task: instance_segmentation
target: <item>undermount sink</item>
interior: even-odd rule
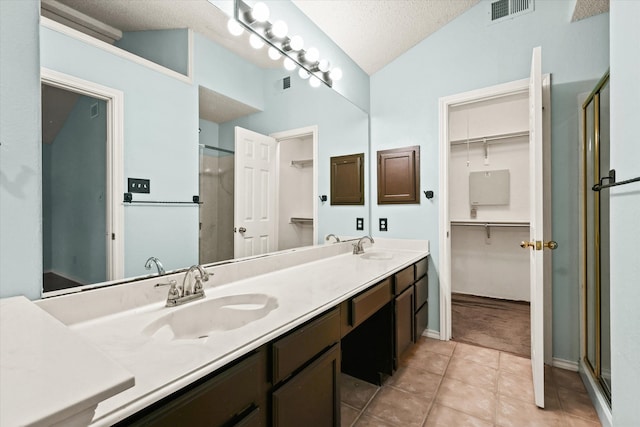
[[[209,333],[217,331],[226,331],[236,329],[262,318],[278,307],[277,298],[264,294],[241,294],[189,303],[176,309],[167,308],[168,313],[150,323],[143,329],[143,333],[154,338],[167,340],[188,339],[200,339],[208,337]]]
[[[360,256],[364,259],[373,260],[390,260],[393,258],[393,254],[389,252],[375,251],[371,252],[366,252]]]

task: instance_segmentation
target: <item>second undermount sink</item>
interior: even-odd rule
[[[390,260],[393,258],[393,254],[389,252],[377,251],[372,251],[370,252],[366,252],[360,256],[364,259],[373,260]]]
[[[278,307],[277,299],[267,294],[242,294],[210,299],[205,299],[197,302],[189,303],[176,309],[168,308],[166,314],[152,322],[142,330],[145,335],[164,340],[189,339],[199,339],[208,337],[209,333],[217,331],[226,331],[236,329],[262,318]]]

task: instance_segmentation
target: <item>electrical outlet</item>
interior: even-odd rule
[[[150,180],[148,179],[128,178],[128,192],[133,193],[150,193]]]
[[[388,227],[387,218],[379,218],[379,231],[388,231]]]
[[[356,219],[356,230],[364,230],[364,219],[359,217],[357,218]]]

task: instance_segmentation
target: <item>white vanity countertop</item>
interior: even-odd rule
[[[64,325],[25,297],[12,297],[0,301],[0,332],[2,348],[0,354],[0,403],[0,426],[26,426],[51,425],[84,412],[90,421],[93,410],[98,403],[134,385],[134,376],[119,364],[71,331]]]
[[[428,242],[394,241],[390,240],[383,244],[382,240],[373,247],[366,247],[366,252],[384,253],[380,258],[368,259],[348,253],[329,257],[226,284],[206,288],[206,299],[190,302],[178,307],[166,308],[162,301],[67,325],[71,330],[101,350],[135,375],[135,386],[104,401],[98,405],[91,425],[110,425],[127,417],[281,335],[374,284],[383,278],[429,255]],[[170,330],[160,330],[154,335],[145,332],[145,328],[157,319],[178,310],[187,310],[197,304],[222,297],[243,294],[265,294],[277,299],[277,307],[261,318],[238,328],[225,331],[211,331],[206,338],[174,340]],[[264,262],[275,262],[266,257]]]

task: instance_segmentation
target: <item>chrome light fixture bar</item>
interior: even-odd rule
[[[234,0],[234,20],[251,34],[253,39],[252,46],[256,47],[259,44],[257,38],[269,46],[269,56],[273,59],[278,59],[276,52],[284,57],[284,65],[287,70],[292,71],[298,66],[307,73],[311,86],[316,87],[322,83],[331,88],[333,83],[342,77],[342,71],[336,67],[331,70],[329,60],[321,59],[318,50],[312,47],[305,49],[301,36],[287,36],[288,27],[282,20],[276,20],[273,24],[269,20],[269,9],[263,2],[257,2],[253,8],[242,0]],[[306,74],[301,71],[301,76]]]

